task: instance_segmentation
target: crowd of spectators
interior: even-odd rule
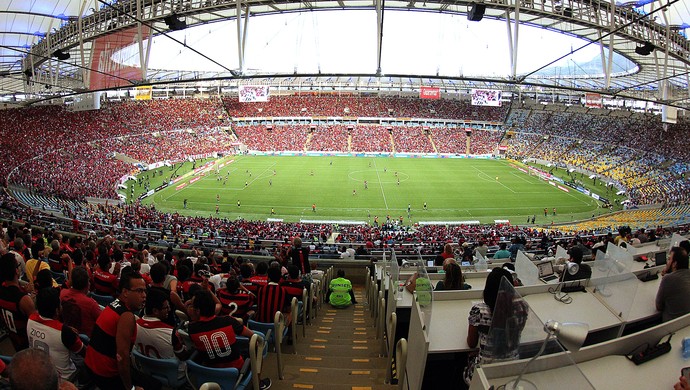
[[[413,126],[409,127],[395,127],[391,128],[391,133],[395,147],[396,152],[424,153],[434,153],[434,149],[429,137],[421,126]]]
[[[165,100],[117,102],[105,103],[100,111],[71,112],[61,106],[41,106],[24,109],[6,109],[0,117],[0,125],[5,135],[0,142],[8,152],[4,163],[0,168],[0,176],[5,184],[13,184],[29,188],[33,191],[48,193],[71,199],[82,199],[87,196],[117,199],[115,188],[118,179],[132,171],[134,167],[112,157],[116,153],[123,154],[138,162],[147,163],[164,160],[183,160],[186,156],[226,150],[232,140],[230,135],[216,129],[222,122],[224,111],[219,99],[169,99]]]
[[[351,141],[351,147],[353,151],[364,152],[371,152],[388,153],[392,152],[392,136],[385,126],[361,125],[355,128],[352,132]]]
[[[241,103],[235,98],[222,98],[229,116],[236,118],[261,117],[312,117],[316,116],[343,117],[427,118],[448,119],[459,119],[483,121],[501,122],[506,114],[506,107],[483,107],[479,108],[466,101],[448,99],[432,100],[424,100],[417,97],[368,97],[344,95],[294,95],[272,97],[266,102]]]
[[[506,123],[511,132],[508,156],[520,159],[532,158],[549,161],[570,168],[580,168],[595,174],[602,180],[627,190],[632,204],[662,203],[682,203],[689,199],[687,195],[690,186],[684,177],[688,167],[685,163],[690,156],[682,140],[690,135],[690,125],[686,120],[674,125],[663,125],[658,115],[631,113],[627,116],[613,115],[606,111],[596,111],[592,113],[531,110],[523,107],[513,107]]]
[[[348,126],[344,125],[327,125],[325,126],[319,126],[314,128],[308,145],[308,149],[314,151],[337,152],[349,151],[349,135]]]
[[[233,129],[238,138],[251,150],[268,152],[291,151],[304,151],[309,127],[305,125],[252,125],[248,126],[235,126]]]
[[[5,182],[70,199],[82,199],[87,196],[116,198],[115,186],[117,179],[132,172],[131,160],[145,164],[167,160],[178,161],[190,156],[230,150],[238,140],[251,150],[268,151],[300,151],[404,153],[465,153],[467,136],[463,128],[345,124],[311,125],[236,125],[231,134],[219,129],[230,117],[287,116],[407,117],[482,120],[506,123],[506,131],[472,129],[470,154],[495,153],[500,141],[508,146],[507,155],[516,159],[535,158],[594,173],[602,180],[626,189],[633,204],[687,202],[690,186],[684,177],[690,167],[690,152],[683,145],[690,136],[690,122],[682,120],[677,124],[662,124],[658,116],[630,112],[535,109],[515,103],[510,109],[477,107],[460,100],[426,100],[409,97],[376,97],[332,94],[328,95],[301,95],[273,97],[269,102],[248,104],[225,98],[106,102],[100,111],[71,112],[60,106],[41,106],[3,111],[0,123],[5,135],[0,142],[6,151],[5,164],[0,165],[0,176]]]

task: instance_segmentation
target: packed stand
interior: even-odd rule
[[[501,122],[507,111],[507,107],[483,107],[471,106],[468,102],[447,99],[433,100],[425,100],[414,97],[365,97],[330,95],[293,95],[289,96],[274,96],[267,102],[240,103],[237,98],[229,97],[223,98],[223,103],[229,115],[234,118],[275,117],[311,117],[318,116],[341,117],[395,117],[450,119],[461,119],[482,121]]]
[[[415,153],[435,153],[430,141],[429,136],[425,132],[421,126],[400,127],[396,126],[397,127],[392,127],[391,132],[396,152]]]

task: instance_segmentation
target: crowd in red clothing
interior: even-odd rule
[[[257,117],[305,117],[324,116],[335,117],[424,118],[457,119],[500,122],[504,119],[508,107],[481,107],[471,106],[469,102],[458,100],[423,100],[416,97],[370,97],[335,95],[293,95],[290,96],[271,97],[268,102],[241,103],[235,98],[223,98],[223,103],[229,115],[236,118]]]
[[[178,161],[190,156],[230,150],[237,138],[251,150],[268,151],[299,151],[406,153],[466,153],[466,135],[463,127],[450,129],[435,127],[344,124],[312,125],[270,125],[233,126],[234,135],[218,129],[231,117],[303,116],[386,117],[409,117],[484,120],[506,123],[507,137],[502,130],[472,129],[470,154],[495,153],[501,140],[508,146],[508,155],[517,159],[534,158],[593,172],[606,182],[616,183],[627,190],[634,204],[689,201],[690,186],[683,176],[690,168],[690,151],[683,146],[690,133],[688,121],[663,126],[658,116],[634,113],[625,115],[602,110],[587,112],[532,109],[515,102],[506,119],[507,107],[495,108],[477,107],[458,100],[425,100],[408,97],[364,97],[349,95],[296,95],[271,98],[270,102],[247,104],[226,98],[107,102],[97,111],[71,112],[57,105],[5,110],[0,118],[0,126],[6,134],[0,141],[6,152],[5,163],[0,166],[0,177],[20,186],[70,199],[82,199],[87,196],[116,198],[115,185],[118,178],[130,173],[134,166],[114,157],[117,153],[144,164],[166,160]]]

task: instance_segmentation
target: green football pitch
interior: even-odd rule
[[[427,221],[478,221],[491,224],[496,220],[509,220],[513,224],[525,224],[528,217],[536,216],[535,224],[546,224],[590,218],[603,212],[595,200],[572,189],[566,192],[534,176],[527,175],[505,160],[416,158],[249,156],[228,156],[215,162],[227,164],[220,169],[212,168],[202,177],[190,175],[191,162],[176,168],[181,180],[145,199],[144,204],[155,204],[160,211],[235,219],[239,217],[251,220],[281,219],[285,221],[316,220],[330,221],[339,220],[373,222],[376,215],[381,223],[389,216],[393,219],[403,218],[405,224]],[[152,189],[170,173],[170,168],[164,168],[163,175],[150,180]],[[548,208],[548,216],[544,217],[544,208]],[[135,193],[142,192],[135,184]],[[187,209],[182,208],[186,198]]]

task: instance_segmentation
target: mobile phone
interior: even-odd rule
[[[681,375],[685,377],[689,382],[690,380],[690,367],[683,367],[681,371]]]

